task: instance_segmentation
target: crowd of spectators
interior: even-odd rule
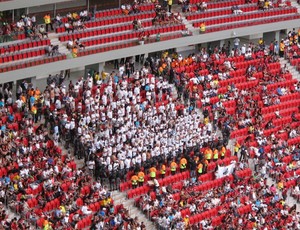
[[[125,224],[134,229],[144,229],[144,225],[128,216],[128,212],[122,207],[114,209],[109,190],[104,184],[107,178],[111,189],[116,189],[121,181],[125,181],[128,173],[143,171],[147,174],[152,167],[160,168],[162,164],[170,165],[173,160],[179,161],[183,156],[189,160],[187,170],[194,171],[198,162],[212,161],[222,157],[221,149],[227,146],[231,132],[247,128],[247,137],[239,137],[233,154],[241,156],[237,171],[248,167],[248,157],[254,152],[255,162],[254,176],[243,180],[236,175],[232,181],[225,177],[223,185],[206,192],[196,192],[192,189],[203,182],[195,180],[184,181],[181,188],[186,192],[175,199],[173,195],[178,192],[171,187],[155,189],[157,195],[154,199],[146,195],[140,198],[140,205],[143,210],[152,213],[151,218],[163,229],[203,228],[212,229],[213,219],[190,224],[190,215],[181,216],[180,211],[187,208],[191,216],[220,206],[218,213],[222,218],[221,228],[263,228],[285,226],[291,229],[299,228],[299,212],[286,204],[288,190],[292,187],[292,195],[299,201],[299,176],[296,172],[299,168],[299,142],[291,146],[287,140],[299,137],[299,107],[291,114],[292,122],[276,129],[275,120],[267,120],[262,108],[280,104],[283,96],[299,93],[299,85],[278,86],[275,90],[269,90],[268,85],[288,81],[290,76],[286,68],[271,68],[279,62],[278,55],[281,48],[276,40],[269,48],[263,42],[257,46],[252,44],[240,46],[238,42],[233,49],[224,47],[202,48],[200,52],[186,56],[164,52],[160,58],[148,58],[139,71],[134,68],[133,58],[127,58],[116,71],[106,74],[97,72],[89,73],[86,79],[81,78],[66,85],[64,77],[49,81],[46,88],[41,91],[25,81],[18,87],[15,103],[10,85],[5,85],[1,92],[0,110],[1,114],[1,202],[22,215],[21,219],[5,220],[5,211],[1,217],[4,226],[13,229],[26,229],[26,223],[40,224],[46,229],[79,227],[85,217],[90,217],[92,228],[112,228]],[[285,51],[294,57],[298,56],[298,38],[293,30],[282,42]],[[241,89],[231,82],[222,93],[221,82],[234,79],[234,73],[244,69],[243,82],[258,84]],[[71,23],[87,20],[84,15],[68,15]],[[79,159],[84,159],[85,167],[77,168],[71,151]],[[215,159],[201,150],[207,147],[218,152]],[[233,113],[229,113],[225,104],[234,100],[236,107]],[[248,214],[237,211],[243,206],[250,205],[252,210]],[[267,186],[266,181],[267,174],[275,181],[277,185]],[[42,36],[46,36],[52,22],[45,19],[46,27]],[[58,146],[63,143],[70,152],[63,154]],[[281,111],[275,110],[275,119],[282,119]],[[157,10],[157,15],[173,14]],[[241,67],[240,60],[248,62],[246,67]],[[270,136],[264,133],[271,129]]]
[[[199,158],[208,159],[200,149],[216,143],[227,146],[231,130],[245,128],[249,129],[249,136],[239,149],[245,146],[246,152],[253,150],[257,157],[257,173],[267,165],[267,170],[262,170],[256,180],[251,179],[225,183],[225,187],[216,191],[216,200],[229,193],[233,201],[222,208],[231,209],[231,214],[224,221],[224,226],[232,226],[232,222],[242,226],[255,223],[264,226],[269,223],[275,226],[279,224],[287,224],[292,228],[297,226],[299,215],[295,213],[295,208],[285,206],[287,190],[280,184],[286,184],[291,177],[283,178],[279,175],[284,172],[280,162],[283,157],[293,154],[295,163],[284,169],[289,172],[298,170],[299,150],[296,146],[291,149],[284,140],[273,138],[282,132],[276,132],[268,137],[264,135],[261,128],[266,123],[265,129],[271,129],[275,127],[263,118],[254,88],[239,90],[233,83],[223,95],[218,94],[219,85],[222,80],[231,79],[233,71],[238,69],[232,59],[244,56],[238,46],[231,57],[225,51],[216,47],[212,50],[202,49],[199,54],[192,54],[185,58],[180,55],[171,55],[164,53],[160,59],[148,59],[140,70],[135,70],[131,59],[127,59],[120,67],[109,75],[90,74],[87,79],[80,79],[74,83],[70,82],[67,90],[63,79],[56,81],[49,81],[45,90],[34,89],[24,81],[17,91],[18,100],[13,104],[11,88],[6,84],[2,93],[3,100],[1,106],[2,122],[1,165],[6,169],[9,176],[3,175],[1,182],[7,204],[11,209],[25,214],[24,218],[36,223],[41,217],[55,226],[76,226],[82,216],[91,214],[94,203],[98,201],[107,211],[111,203],[108,190],[99,182],[107,177],[113,186],[124,179],[127,172],[145,170],[182,157],[182,153],[189,154],[191,150],[199,154]],[[259,82],[271,84],[284,81],[287,70],[282,68],[275,75],[268,66],[279,61],[276,55],[253,46],[251,50],[253,60],[263,60],[248,67],[245,73],[249,82],[257,80],[257,73],[264,73]],[[181,228],[189,223],[189,217],[180,217],[170,211],[162,215],[158,214],[154,219],[163,227]],[[297,93],[297,88],[281,88],[282,95],[263,88],[259,96],[264,102],[264,107],[279,104],[281,96]],[[172,192],[169,188],[153,201],[144,196],[141,204],[153,211],[157,207],[166,207],[170,204],[177,206],[171,196]],[[85,159],[86,168],[74,170],[71,155],[62,155],[57,145],[63,140],[67,147],[73,146],[76,157]],[[251,197],[244,204],[253,206],[251,215],[237,215],[234,207],[241,205],[236,197],[242,190],[246,188],[245,195]],[[120,224],[120,215],[112,215],[108,212],[94,215],[92,223],[102,225],[105,218],[108,225],[113,226]],[[277,190],[266,187],[265,178],[267,172],[276,179],[279,195],[275,195]],[[237,108],[234,114],[228,115],[223,104],[228,100],[236,100]],[[180,199],[181,207],[188,208],[194,214],[203,209],[193,207],[193,202],[187,202]],[[184,189],[191,191],[194,185],[201,182],[190,181],[185,183]],[[281,210],[279,215],[281,222],[267,222],[276,214],[275,210]],[[299,198],[298,176],[292,192],[294,197]],[[95,176],[97,182],[86,192],[85,188],[90,182],[90,176]],[[214,193],[209,191],[206,195],[201,192],[199,200],[208,200]],[[129,224],[140,225],[125,214],[121,217]],[[49,203],[54,200],[59,203],[54,212],[50,212]],[[272,144],[272,154],[264,153],[264,146]],[[196,108],[198,103],[204,104],[205,108],[202,115]],[[258,148],[252,148],[252,133],[258,143]],[[250,185],[255,185],[258,179],[264,180],[254,191]],[[200,225],[209,229],[211,222],[203,221]],[[217,103],[212,103],[211,99],[217,96],[223,100]],[[43,113],[46,123],[37,126]],[[40,208],[34,209],[31,200],[36,200]],[[216,130],[222,130],[221,140],[216,134]],[[224,190],[234,187],[233,194]],[[281,127],[286,132],[290,132],[287,127]],[[299,136],[298,130],[295,134],[292,138]],[[297,115],[292,122],[298,122]],[[35,196],[32,191],[39,191]],[[281,114],[275,112],[279,119]],[[13,225],[14,220],[7,224]],[[69,183],[67,187],[61,185]]]
[[[139,171],[141,165],[146,172],[155,162],[163,163],[179,156],[189,148],[198,148],[206,145],[215,138],[215,130],[219,127],[223,132],[223,137],[228,140],[231,129],[249,128],[249,135],[254,134],[258,143],[263,146],[269,143],[273,143],[274,149],[289,148],[282,142],[276,143],[272,142],[274,136],[263,136],[261,129],[266,122],[266,129],[273,129],[272,121],[263,120],[257,98],[252,89],[239,90],[232,83],[227,93],[219,95],[217,90],[221,80],[231,79],[231,72],[238,69],[233,61],[226,58],[226,51],[216,47],[210,54],[204,49],[197,55],[193,54],[185,59],[180,55],[169,56],[166,52],[160,60],[148,59],[140,71],[135,71],[131,64],[130,59],[120,66],[118,72],[113,72],[104,78],[97,73],[90,75],[86,80],[80,79],[74,85],[70,81],[69,92],[65,90],[63,85],[49,84],[49,96],[44,97],[49,106],[54,102],[54,110],[59,111],[60,121],[59,129],[52,128],[55,137],[65,137],[67,142],[74,145],[75,153],[78,158],[84,158],[91,174],[100,179],[107,177],[111,183],[117,183],[129,171]],[[248,67],[245,73],[249,82],[257,80],[257,73],[263,73],[263,77],[259,79],[262,85],[285,81],[286,69],[280,69],[275,75],[269,68],[270,64],[278,62],[277,54],[269,55],[269,51],[261,50],[262,46],[251,48],[252,60],[263,60]],[[281,96],[290,94],[295,90],[288,87],[279,89],[284,94],[277,94],[263,88],[260,96],[263,100],[264,106],[278,105]],[[232,115],[227,115],[222,103],[230,99],[236,101],[237,105],[236,113]],[[195,108],[198,101],[208,107],[203,121],[201,114]],[[243,57],[241,50],[237,47],[231,58]],[[222,102],[213,104],[210,99],[217,96],[221,98]],[[249,152],[251,136],[244,144]],[[187,68],[194,68],[192,72],[186,72]],[[271,162],[271,158],[266,158],[267,162]],[[245,157],[245,153],[241,154],[241,158]],[[223,58],[225,62],[218,62]],[[74,141],[69,140],[74,136]],[[198,71],[202,71],[197,77]],[[258,148],[257,152],[262,153]],[[280,151],[276,156],[280,156]]]
[[[74,33],[74,31],[84,30],[86,29],[85,22],[91,20],[91,16],[92,17],[88,11],[87,10],[83,10],[78,14],[77,12],[71,13],[69,12],[66,16],[67,19],[65,23],[64,24],[65,29],[69,34],[70,32]],[[62,23],[60,15],[57,15],[56,18],[55,22],[59,24],[57,25],[61,25]]]
[[[63,93],[53,81],[46,89],[41,91],[37,88],[33,88],[32,84],[24,81],[17,88],[16,95],[17,99],[14,103],[11,85],[7,84],[1,86],[1,101],[0,105],[1,119],[1,148],[0,152],[1,170],[0,186],[1,204],[12,211],[17,213],[19,217],[8,219],[5,210],[1,208],[1,225],[6,229],[27,229],[31,226],[39,227],[45,229],[56,229],[60,228],[67,229],[90,227],[92,229],[112,229],[123,226],[133,229],[145,229],[145,226],[129,216],[127,210],[122,206],[114,206],[109,189],[98,181],[93,182],[89,168],[78,168],[72,156],[61,151],[59,144],[62,138],[59,134],[61,126],[60,117],[60,111],[64,108],[64,104],[59,106],[59,100]],[[62,82],[58,79],[57,83]]]
[[[35,15],[30,16],[26,14],[22,14],[20,18],[20,19],[15,22],[10,23],[6,22],[3,23],[1,28],[0,29],[1,34],[3,38],[2,42],[6,42],[12,39],[12,37],[16,36],[16,35],[24,33],[26,37],[31,39],[32,40],[39,40],[45,38],[43,37],[48,37],[48,32],[45,27],[44,25],[37,25],[37,20]]]

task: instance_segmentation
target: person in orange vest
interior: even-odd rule
[[[174,175],[175,175],[177,168],[177,163],[173,160],[171,163],[170,167],[171,169],[171,174]]]
[[[284,51],[285,47],[284,40],[282,39],[279,46],[279,56],[282,58],[284,55]]]
[[[156,168],[155,167],[151,167],[149,170],[150,174],[150,177],[153,181],[156,177]]]
[[[212,151],[210,148],[207,148],[204,153],[205,154],[205,158],[209,163],[211,161],[213,152]]]
[[[76,46],[75,45],[72,49],[72,54],[73,58],[76,58],[78,55],[78,50]]]
[[[236,140],[236,143],[234,147],[234,155],[237,156],[241,146],[240,145]]]
[[[162,164],[160,172],[161,173],[161,177],[164,178],[166,173],[166,165],[164,164]]]
[[[138,174],[138,182],[139,186],[143,186],[144,180],[145,175],[143,171],[140,171]]]
[[[218,160],[219,156],[219,152],[217,148],[215,148],[213,152],[213,160],[214,162]]]
[[[37,121],[37,108],[35,103],[31,108],[31,111],[33,115],[33,120],[35,124]]]
[[[188,215],[187,214],[184,218],[184,222],[187,229],[189,225],[189,222],[190,220]]]
[[[184,157],[180,159],[180,170],[181,172],[185,171],[187,164],[187,162],[186,157],[185,159]]]
[[[200,34],[204,34],[206,30],[206,27],[205,22],[202,22],[200,25],[200,29],[199,27],[200,31]]]
[[[225,146],[222,146],[221,151],[220,149],[220,154],[222,161],[224,158],[226,153],[226,149]]]
[[[36,88],[34,97],[35,96],[37,100],[40,96],[41,94],[41,93],[39,89],[38,88],[37,86]]]
[[[51,30],[53,30],[53,26],[51,21],[51,17],[49,13],[48,13],[44,16],[44,20],[46,27],[46,32],[48,32],[49,28],[49,24],[51,28]]]
[[[197,167],[198,177],[203,174],[203,166],[202,162],[200,162]]]
[[[138,182],[138,176],[134,174],[131,178],[132,186],[133,190],[135,188],[137,188]]]

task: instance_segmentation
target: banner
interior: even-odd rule
[[[236,163],[234,160],[230,165],[226,166],[218,166],[218,167],[215,173],[216,178],[220,178],[231,175],[232,174],[234,169],[235,169]]]

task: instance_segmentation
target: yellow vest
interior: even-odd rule
[[[201,32],[205,32],[206,28],[205,24],[203,23],[201,23],[200,26],[200,30]]]
[[[215,150],[214,153],[214,157],[213,155],[214,159],[218,159],[218,150]]]
[[[32,114],[37,114],[37,110],[35,106],[34,105],[31,109],[31,111],[34,113]]]
[[[198,166],[198,173],[201,174],[203,170],[203,164],[201,162]]]
[[[284,43],[280,43],[280,51],[284,51],[285,46]]]
[[[225,156],[226,151],[225,147],[222,147],[221,152],[221,156]]]
[[[211,159],[212,155],[211,153],[207,153],[206,155],[206,159],[209,160]]]
[[[152,178],[156,177],[156,172],[152,171],[150,173],[150,177]]]
[[[162,166],[161,173],[161,174],[165,174],[166,173],[165,166]]]
[[[45,24],[50,24],[51,22],[50,16],[45,16],[44,19]]]

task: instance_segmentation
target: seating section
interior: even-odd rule
[[[113,35],[109,35],[102,37],[98,37],[94,39],[84,39],[80,40],[86,45],[84,46],[90,46],[115,42],[131,39],[135,39],[139,38],[140,31],[132,31],[130,32],[126,32]],[[172,25],[170,26],[166,26],[153,29],[150,28],[148,29],[143,30],[150,35],[148,36],[155,35],[158,33],[162,33],[160,34],[172,32],[179,31],[183,30],[186,27],[183,25]]]
[[[107,26],[110,27],[114,25],[114,24],[127,23],[131,23],[132,25],[132,21],[135,19],[145,20],[146,19],[151,19],[155,16],[155,12],[153,11],[149,11],[147,12],[143,12],[132,15],[119,15],[112,17],[106,17],[100,18],[94,21],[90,21],[85,23],[85,25],[87,29],[91,29],[97,27]],[[63,26],[56,28],[56,32],[59,33],[66,32],[65,27]],[[111,32],[115,32],[117,31],[113,31]]]
[[[141,30],[137,31],[133,30],[133,20],[137,19],[141,20],[144,33],[148,36],[155,35],[160,32],[161,34],[166,33],[168,39],[179,37],[179,33],[186,29],[184,24],[171,22],[163,26],[154,27],[152,21],[156,14],[154,8],[154,4],[147,4],[143,5],[140,5],[141,10],[139,13],[127,15],[123,15],[119,9],[113,9],[110,11],[101,11],[96,14],[96,19],[85,24],[87,28],[81,31],[76,31],[73,33],[66,33],[63,25],[57,29],[57,33],[64,33],[59,36],[59,40],[63,42],[80,38],[82,44],[83,44],[87,47],[91,46],[106,46],[107,43],[117,42],[127,44],[135,40],[135,45],[138,45],[137,40],[141,34]],[[80,53],[87,53],[83,51]],[[114,47],[109,49],[115,49]],[[95,48],[98,50],[98,47]]]
[[[48,221],[53,218],[55,214],[55,210],[65,207],[69,213],[69,223],[73,223],[75,229],[86,229],[91,227],[94,222],[93,215],[103,208],[107,208],[106,218],[104,222],[107,223],[119,212],[124,212],[123,205],[114,206],[114,212],[108,215],[108,207],[113,207],[113,201],[110,196],[105,190],[101,190],[104,194],[100,195],[100,189],[95,189],[88,175],[76,176],[78,167],[73,159],[64,154],[60,148],[50,139],[45,141],[43,149],[39,147],[33,147],[33,151],[41,157],[34,157],[30,155],[32,158],[29,163],[25,165],[20,163],[28,160],[27,156],[19,156],[9,162],[3,162],[0,167],[0,177],[14,184],[16,188],[12,193],[8,194],[8,206],[12,211],[17,213],[29,223],[37,229],[43,229]],[[24,117],[24,113],[17,111],[15,107],[8,106],[7,110],[9,114],[15,114],[11,121],[8,116],[2,116],[0,121],[2,126],[10,130],[14,130],[19,136],[24,135],[16,140],[20,148],[25,148],[29,146],[30,141],[25,130],[20,129],[20,125]],[[69,225],[60,221],[51,224],[53,228],[61,228],[68,229]],[[50,169],[45,166],[50,165],[57,168],[59,173],[54,173],[42,176],[41,173],[45,173]],[[33,123],[34,132],[43,133],[46,129],[41,126],[37,126]],[[84,205],[88,206],[90,214],[85,214],[80,210]],[[23,188],[18,190],[16,185],[21,183]],[[78,219],[74,222],[73,215],[79,215]],[[76,206],[71,206],[71,202],[76,202]],[[74,197],[68,196],[64,194],[73,194]],[[26,174],[26,170],[31,171],[30,174]],[[49,183],[52,179],[56,184]],[[88,199],[89,195],[95,199]],[[34,169],[28,170],[34,165]],[[127,225],[126,220],[123,224]]]
[[[294,44],[288,48],[286,46],[285,49],[285,56],[289,63],[293,66],[295,66],[296,70],[299,71],[300,69],[300,50],[298,46],[296,41],[296,45],[294,41]]]
[[[220,17],[218,17],[214,19],[215,16],[211,16],[211,20],[209,17],[205,19],[205,24],[208,26],[212,26],[212,25],[228,23],[237,22],[242,23],[243,21],[250,20],[258,20],[261,18],[268,18],[269,20],[273,20],[272,17],[275,16],[279,16],[284,15],[289,18],[290,16],[292,17],[296,16],[295,19],[298,18],[299,14],[295,15],[296,12],[297,14],[297,9],[292,7],[288,7],[290,8],[277,8],[273,10],[267,11],[263,11],[255,12],[257,11],[252,12],[244,13],[240,15],[233,15],[230,17],[227,15]],[[194,28],[195,27],[199,27],[201,23],[201,21],[197,22],[197,21],[193,23]],[[273,19],[276,20],[276,18]]]
[[[42,64],[57,61],[66,59],[66,55],[61,54],[56,56],[50,57],[48,56],[46,51],[51,42],[48,38],[43,40],[33,41],[26,41],[18,43],[14,43],[10,45],[6,45],[0,46],[0,72],[5,72],[17,69],[19,69]]]
[[[16,57],[20,59],[14,59],[19,61],[18,62],[10,64],[6,64],[0,65],[0,73],[5,72],[13,71],[14,70],[21,69],[34,66],[45,64],[58,61],[64,60],[68,57],[64,54],[60,54],[55,56],[51,56],[45,55],[45,50],[37,50],[35,51],[31,51],[28,53],[24,53],[24,55],[22,55],[22,59],[21,60],[19,55],[19,57]],[[26,58],[31,58],[27,60],[26,59]]]
[[[252,1],[252,4],[247,4],[242,0],[236,1],[212,2],[207,2],[207,10],[204,12],[198,12],[196,6],[193,6],[191,12],[186,14],[186,19],[192,22],[192,23],[195,28],[199,28],[199,27],[204,20],[206,27],[206,32],[214,32],[222,30],[256,25],[281,21],[298,19],[299,15],[296,8],[291,6],[291,2],[286,2],[286,7],[281,7],[277,4],[274,5],[274,7],[264,11],[258,9],[257,1]],[[231,7],[239,5],[239,9],[244,12],[240,14],[233,14]]]
[[[219,54],[219,59],[214,59],[212,54],[213,66],[221,72],[226,72],[225,62],[229,61],[234,68],[229,70],[226,79],[222,79],[218,74],[211,74],[212,80],[196,84],[194,71],[198,71],[198,80],[202,76],[206,76],[211,73],[203,63],[198,62],[174,68],[175,72],[178,77],[183,71],[189,79],[187,86],[192,91],[198,93],[199,97],[195,103],[198,107],[209,111],[209,119],[213,121],[213,114],[216,109],[225,113],[219,124],[223,124],[230,120],[230,138],[235,139],[238,144],[250,148],[250,157],[256,157],[261,148],[264,153],[272,153],[282,146],[280,141],[285,141],[288,146],[299,146],[300,142],[299,132],[292,137],[292,130],[300,126],[300,113],[299,109],[300,95],[295,89],[296,79],[292,79],[291,73],[283,71],[279,62],[265,58],[262,50],[253,52],[252,59],[246,60],[244,56],[231,57],[227,58],[224,54]],[[166,192],[172,195],[174,202],[161,191],[157,192],[148,184],[131,190],[130,182],[120,184],[120,190],[127,192],[128,198],[135,198],[136,203],[151,219],[164,228],[162,219],[167,207],[171,205],[172,209],[180,211],[182,219],[188,214],[189,224],[200,227],[199,223],[203,221],[210,221],[212,226],[226,228],[224,223],[231,221],[236,222],[239,218],[232,217],[228,220],[225,214],[232,211],[228,203],[221,202],[227,199],[227,194],[223,197],[212,196],[222,201],[217,205],[206,207],[206,202],[201,202],[208,191],[214,194],[214,190],[223,191],[226,187],[226,183],[231,183],[230,197],[234,199],[239,198],[238,215],[244,215],[256,210],[256,201],[239,193],[241,186],[248,186],[258,189],[262,187],[260,183],[251,179],[252,173],[250,169],[237,170],[235,176],[220,179],[216,179],[213,174],[217,165],[227,165],[233,160],[238,161],[235,156],[227,158],[209,164],[208,172],[198,178],[199,184],[185,186],[185,181],[191,181],[190,172],[179,173],[171,176],[167,173],[167,177],[163,179],[159,178],[158,183],[162,186],[171,187],[172,192]],[[274,167],[269,174],[278,183],[282,183],[282,188],[278,184],[278,188],[285,192],[294,188],[298,182],[297,176],[300,172],[296,162],[300,157],[297,149],[291,154],[284,154],[277,156],[278,160],[269,159]],[[266,205],[269,213],[275,212],[283,208],[279,203],[275,205],[270,205],[275,193],[264,197],[261,202]],[[192,213],[189,207],[197,201],[197,211]],[[163,201],[164,205],[153,206],[152,203]],[[149,214],[145,208],[149,203],[152,208]],[[234,91],[238,92],[239,97],[234,97]],[[213,93],[203,96],[208,91]],[[242,181],[236,178],[247,178]],[[208,102],[203,97],[209,97]],[[254,132],[250,127],[256,127]],[[272,219],[272,213],[267,217]],[[245,108],[249,111],[247,116]],[[150,180],[147,176],[145,181]],[[274,143],[274,139],[279,141]]]

